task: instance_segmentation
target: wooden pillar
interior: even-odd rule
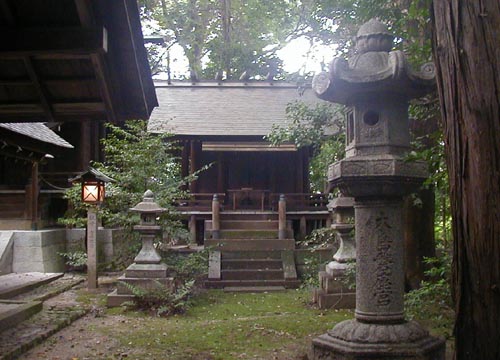
[[[299,148],[295,154],[294,153],[296,160],[295,158],[296,170],[295,174],[296,180],[296,193],[300,193],[304,192],[303,173],[304,172],[303,165],[303,150]]]
[[[194,174],[197,171],[199,167],[199,158],[201,151],[201,142],[192,140],[190,143],[190,175]],[[196,193],[197,191],[197,181],[195,180],[190,183],[190,187],[189,189],[191,193]]]
[[[87,170],[89,163],[92,159],[91,149],[92,147],[92,140],[90,135],[91,129],[88,121],[82,121],[80,127],[80,141],[79,145],[80,149],[80,159],[79,157],[80,162],[78,165],[78,170]]]
[[[224,157],[224,153],[219,151],[218,155],[217,168],[217,192],[220,193],[224,193],[225,191],[225,185],[224,187],[225,181],[225,170]]]
[[[219,239],[220,237],[220,206],[217,194],[214,194],[212,204],[212,238],[215,239]]]
[[[33,162],[31,170],[31,180],[29,186],[29,200],[30,204],[29,209],[30,207],[30,212],[29,216],[31,223],[31,230],[38,230],[38,222],[39,214],[38,210],[39,196],[39,179],[38,168],[39,170],[38,162]]]
[[[191,215],[189,219],[189,225],[188,223],[190,235],[190,242],[194,244],[196,244],[196,237],[197,233],[196,222],[196,217],[195,215]]]
[[[304,148],[303,153],[302,151],[303,163],[302,167],[303,169],[302,173],[303,181],[303,191],[304,193],[308,193],[310,192],[309,173],[309,148]]]
[[[181,176],[184,178],[188,176],[189,174],[190,147],[190,143],[188,141],[184,141],[182,145],[181,156]],[[182,186],[182,190],[187,190],[187,184],[183,185]]]
[[[269,187],[271,191],[271,192],[275,193],[277,191],[276,180],[276,153],[271,153],[270,155],[269,168],[269,174],[270,178],[269,183],[270,181]]]
[[[299,235],[301,239],[304,239],[306,237],[307,231],[307,224],[305,216],[301,216],[300,219],[300,224]]]
[[[281,194],[279,199],[278,212],[279,219],[278,226],[279,224],[278,233],[278,238],[281,239],[285,239],[286,237],[286,202],[285,195]]]
[[[88,208],[87,215],[87,263],[88,289],[95,289],[98,287],[97,268],[97,209],[92,206]]]

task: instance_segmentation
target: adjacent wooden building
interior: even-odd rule
[[[2,28],[0,46],[0,123],[43,123],[74,147],[59,146],[41,133],[37,142],[32,135],[42,128],[29,125],[25,127],[30,134],[26,136],[20,129],[0,128],[0,201],[9,211],[0,210],[0,228],[39,227],[48,224],[59,215],[62,208],[56,203],[64,188],[69,186],[67,179],[86,169],[90,160],[101,158],[99,140],[105,135],[104,122],[119,124],[128,119],[147,119],[157,102],[143,41],[138,7],[135,0],[106,1],[96,0],[1,0],[0,5],[0,24]],[[51,191],[54,199],[44,206],[37,202],[44,191]],[[30,203],[33,209],[27,212],[24,203]],[[34,193],[30,195],[25,191],[28,184]]]

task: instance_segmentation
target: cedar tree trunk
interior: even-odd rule
[[[454,243],[453,268],[453,291],[456,314],[455,334],[456,348],[456,359],[500,360],[500,47],[500,0],[435,0],[433,4],[434,40],[433,49],[437,69],[438,89],[441,103],[450,183]]]

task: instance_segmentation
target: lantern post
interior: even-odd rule
[[[97,266],[97,211],[99,206],[103,203],[105,195],[105,183],[115,181],[101,172],[91,167],[90,166],[88,171],[70,180],[72,182],[81,182],[81,200],[86,204],[90,205],[87,210],[87,234],[86,238],[87,244],[87,275],[88,289],[95,289],[98,287]]]

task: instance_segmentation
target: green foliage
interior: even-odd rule
[[[107,137],[101,140],[106,161],[102,163],[97,162],[92,165],[117,181],[106,185],[106,199],[99,211],[99,215],[105,225],[110,227],[118,226],[130,229],[133,224],[138,222],[138,215],[127,210],[141,201],[144,193],[148,188],[155,193],[156,201],[160,206],[165,207],[168,211],[160,217],[160,222],[166,232],[174,233],[179,231],[180,223],[176,220],[174,204],[176,200],[187,196],[179,187],[197,176],[182,178],[180,174],[180,167],[178,159],[175,155],[177,148],[174,142],[168,141],[169,135],[164,136],[148,133],[146,121],[128,121],[123,129],[111,124],[106,125],[108,132]],[[71,209],[61,222],[67,225],[81,225],[85,223],[85,215],[88,205],[82,203],[80,197],[80,185],[75,185],[72,189],[68,190],[65,195],[72,205]]]
[[[145,288],[127,283],[123,283],[132,293],[134,295],[133,306],[134,308],[154,313],[157,316],[168,316],[183,313],[189,308],[194,280],[178,285],[166,286],[155,280],[151,287]]]
[[[169,270],[176,279],[180,281],[187,282],[193,280],[198,281],[205,277],[208,270],[208,261],[210,249],[207,247],[200,251],[194,252],[187,255],[180,255],[179,253],[169,252],[162,254],[163,262],[167,264]]]
[[[143,19],[156,21],[159,25],[159,31],[168,37],[167,47],[176,42],[182,47],[192,69],[199,77],[213,79],[217,71],[225,71],[228,79],[239,76],[244,71],[249,71],[254,75],[266,76],[268,66],[279,73],[282,61],[276,56],[276,51],[284,45],[286,39],[293,34],[300,17],[297,3],[283,0],[270,2],[255,0],[248,1],[234,0],[217,1],[213,0],[185,0],[181,1],[163,0],[141,0],[139,2]]]
[[[425,273],[428,279],[422,282],[420,288],[409,292],[405,296],[405,302],[406,314],[409,319],[417,319],[431,321],[433,327],[442,327],[446,335],[450,336],[453,322],[453,309],[451,293],[451,257],[444,251],[442,256],[438,258],[426,258],[425,262],[430,268]]]
[[[355,290],[356,286],[356,261],[350,261],[352,262],[348,262],[346,270],[344,273],[344,275],[341,280],[342,284],[347,288],[353,290]]]
[[[286,127],[278,126],[273,126],[271,133],[264,137],[273,145],[277,146],[280,144],[289,142],[294,143],[297,147],[312,146],[314,155],[310,162],[310,174],[311,190],[321,192],[325,191],[327,169],[330,164],[343,158],[345,153],[345,135],[343,131],[344,127],[342,108],[328,103],[320,103],[313,106],[300,101],[295,101],[287,105],[286,112],[289,123]],[[325,136],[326,132],[333,135]]]
[[[65,259],[65,264],[73,268],[82,268],[86,266],[87,262],[87,256],[86,252],[82,251],[74,251],[72,252],[58,252],[57,254],[61,256]]]
[[[335,230],[328,227],[323,228],[315,229],[310,234],[305,237],[305,239],[296,241],[296,243],[299,248],[309,248],[313,250],[324,248],[331,246],[338,249],[338,241]]]

